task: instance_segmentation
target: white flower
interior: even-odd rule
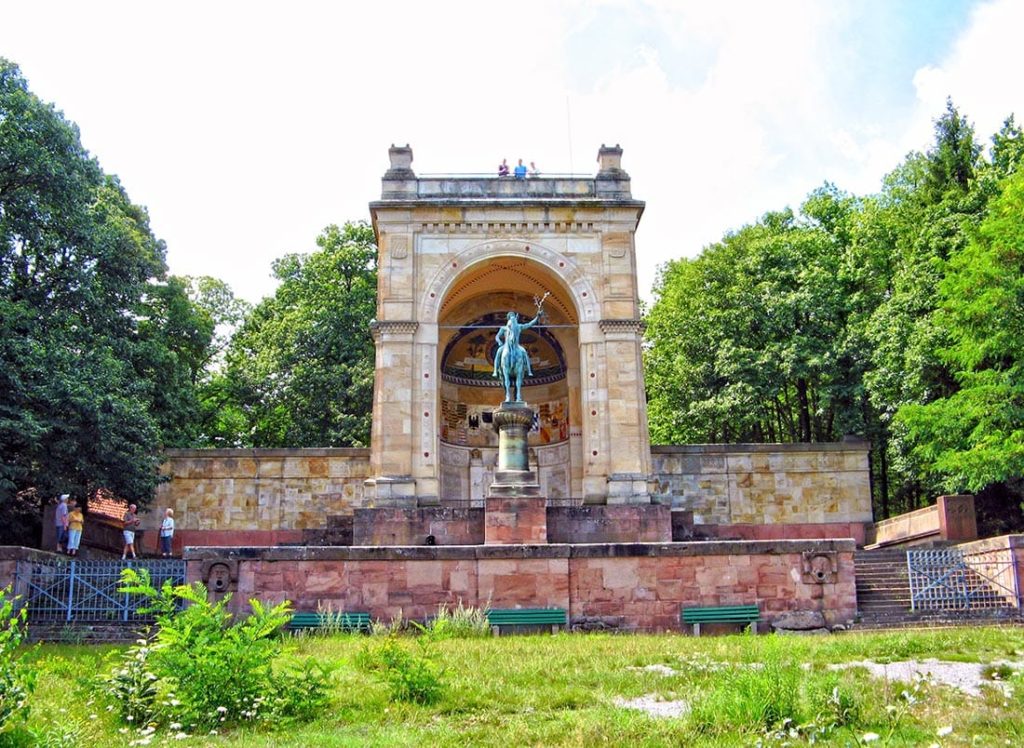
[[[180,730],[182,726],[181,723],[176,722],[169,724],[169,729],[175,731],[176,731]]]
[[[863,735],[861,739],[864,743],[874,742],[880,738],[880,734],[869,732]]]
[[[89,719],[94,720],[98,718],[98,715],[94,713],[89,715]]]
[[[174,738],[177,740],[187,739],[189,736],[187,733],[183,732],[179,732],[174,735]]]
[[[953,732],[952,726],[945,726],[937,729],[937,736],[942,737],[947,736]]]
[[[126,720],[130,722],[133,721],[134,717],[131,715],[127,715]]]
[[[226,707],[222,706],[218,706],[216,710],[217,712],[222,713],[222,714],[227,712],[228,710]]]

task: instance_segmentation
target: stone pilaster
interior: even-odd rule
[[[414,503],[416,493],[413,472],[413,431],[412,427],[413,377],[418,368],[413,356],[413,341],[417,326],[416,321],[376,321],[371,325],[376,345],[375,367],[378,372],[387,371],[390,375],[375,377],[373,415],[371,434],[371,476],[366,482],[366,497],[369,503],[382,506]]]
[[[648,503],[650,499],[649,483],[651,470],[650,459],[650,446],[644,386],[641,341],[643,322],[638,319],[604,319],[599,323],[605,338],[605,346],[608,405],[607,419],[610,431],[614,435],[615,447],[609,454],[608,503]]]

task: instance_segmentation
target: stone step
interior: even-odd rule
[[[133,642],[139,638],[148,625],[140,622],[91,623],[73,622],[34,622],[30,620],[28,624],[28,639],[35,642],[76,643],[118,643]]]

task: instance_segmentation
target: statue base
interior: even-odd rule
[[[493,424],[499,435],[498,459],[495,480],[490,487],[487,495],[497,497],[536,497],[540,495],[540,487],[537,477],[537,472],[529,469],[528,435],[533,423],[534,412],[525,402],[503,402],[493,413]]]

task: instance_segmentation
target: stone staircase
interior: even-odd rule
[[[938,610],[912,611],[906,549],[876,549],[856,551],[855,560],[858,617],[855,628],[863,629],[951,626],[972,622],[995,622],[1018,623],[1022,621],[1020,611],[1014,608],[988,607],[967,610],[954,608]],[[988,586],[984,578],[972,572],[968,576],[968,583],[976,601],[982,605],[999,602],[1002,598]]]

